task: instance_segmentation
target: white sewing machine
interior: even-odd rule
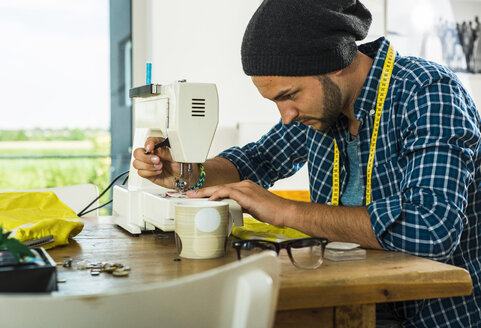
[[[173,198],[167,194],[195,185],[197,181],[188,181],[193,163],[203,163],[207,157],[218,122],[218,99],[217,90],[215,84],[199,83],[188,83],[183,80],[169,85],[161,85],[151,84],[131,89],[130,96],[133,100],[134,122],[135,129],[132,150],[144,147],[145,142],[148,137],[161,137],[167,139],[171,154],[174,161],[181,163],[180,177],[172,181],[174,189],[167,189],[157,185],[139,176],[136,169],[132,165],[134,159],[132,154],[128,180],[128,185],[114,186],[113,195],[113,216],[114,222],[132,234],[139,234],[143,231],[152,230],[156,227],[164,231],[174,231],[174,205],[178,202],[191,201],[186,198]],[[243,225],[242,212],[240,207],[235,201],[226,200],[229,204],[230,213],[235,226]]]

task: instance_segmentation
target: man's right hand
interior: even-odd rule
[[[154,146],[164,140],[163,138],[157,138],[151,137],[146,140],[145,144],[145,148],[139,148],[135,149],[133,154],[135,159],[133,162],[133,167],[138,170],[138,175],[149,180],[156,184],[160,185],[167,188],[175,188],[173,184],[173,178],[179,176],[180,164],[173,161],[168,147],[162,147],[154,150]]]

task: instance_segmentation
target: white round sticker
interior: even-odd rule
[[[203,232],[212,232],[216,230],[220,226],[221,218],[219,212],[213,208],[203,208],[197,212],[194,219],[196,228]]]

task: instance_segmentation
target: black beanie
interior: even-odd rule
[[[241,51],[243,68],[246,74],[250,76],[270,75],[285,76],[296,76],[319,75],[335,71],[347,67],[355,57],[357,50],[356,40],[361,40],[365,38],[368,32],[372,18],[367,8],[357,0],[264,0],[251,19],[244,34]]]

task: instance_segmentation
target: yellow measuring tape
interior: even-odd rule
[[[370,204],[371,200],[371,186],[372,172],[375,153],[379,126],[383,107],[387,94],[395,58],[395,53],[392,47],[389,46],[386,58],[383,67],[380,84],[379,83],[374,125],[371,140],[369,156],[367,168],[366,195],[366,205]],[[331,201],[331,205],[335,206],[339,206],[339,152],[336,140],[334,140],[333,187]]]

